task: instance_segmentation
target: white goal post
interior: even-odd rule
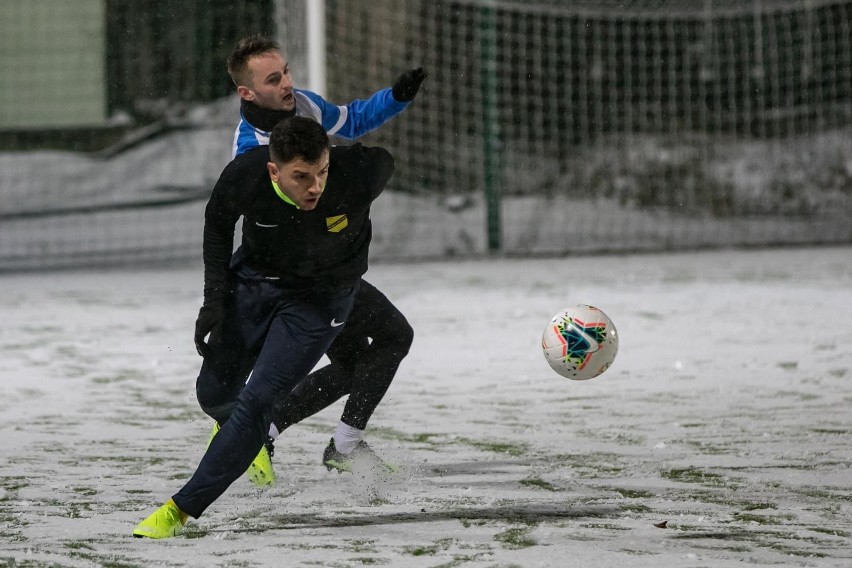
[[[327,93],[326,76],[326,55],[325,0],[275,0],[273,17],[276,25],[276,39],[280,44],[292,67],[293,78],[296,85],[317,93],[325,97]]]

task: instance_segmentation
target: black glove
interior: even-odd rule
[[[428,74],[420,66],[419,68],[407,71],[401,74],[395,83],[392,88],[392,94],[395,100],[399,102],[408,102],[413,100],[418,92],[421,84]]]
[[[225,309],[223,303],[219,302],[211,302],[201,307],[196,323],[194,341],[198,352],[202,357],[206,357],[212,352],[209,344],[204,341],[209,332],[212,341],[213,336],[218,336],[221,332]]]

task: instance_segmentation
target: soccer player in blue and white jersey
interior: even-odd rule
[[[288,62],[275,41],[256,35],[240,40],[228,58],[227,68],[241,99],[241,119],[236,129],[233,144],[233,156],[238,155],[253,147],[268,144],[269,133],[281,119],[294,115],[311,117],[322,125],[329,135],[354,140],[381,126],[409,106],[426,75],[421,67],[403,73],[392,87],[381,89],[366,100],[354,100],[343,106],[334,105],[315,93],[294,87]]]

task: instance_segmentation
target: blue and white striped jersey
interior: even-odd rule
[[[393,98],[391,88],[385,88],[375,93],[367,100],[355,99],[343,107],[330,103],[317,94],[306,90],[294,89],[296,116],[309,116],[322,124],[328,134],[351,140],[356,139],[379,127],[405,109],[411,102],[399,102]],[[241,118],[235,132],[232,151],[234,157],[239,155],[254,147],[268,144],[270,133],[251,125],[241,113]]]

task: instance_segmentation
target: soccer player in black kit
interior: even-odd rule
[[[362,440],[368,422],[390,385],[413,340],[413,330],[404,316],[380,290],[363,280],[356,295],[352,314],[344,329],[327,352],[330,363],[307,376],[276,409],[267,444],[252,463],[247,473],[254,485],[263,486],[274,483],[275,476],[270,459],[273,439],[284,430],[349,395],[331,440],[321,458],[326,468],[352,472],[353,459],[359,455],[375,456]],[[261,36],[249,36],[239,41],[228,58],[228,71],[241,97],[241,118],[234,137],[234,154],[239,155],[266,142],[272,127],[285,116],[310,116],[322,124],[327,131],[350,138],[357,137],[377,127],[409,106],[417,94],[426,75],[421,68],[402,73],[391,88],[382,89],[365,101],[354,101],[344,107],[335,106],[313,93],[294,88],[288,63],[277,43]],[[224,402],[215,381],[198,381],[198,399],[204,410],[213,417],[228,413],[234,399]],[[205,351],[204,337],[210,330],[210,319],[203,309],[197,324],[195,340],[200,352]],[[394,464],[382,463],[386,469],[395,470]]]
[[[236,158],[225,168],[214,188],[205,213],[204,244],[204,315],[212,325],[199,381],[214,380],[224,387],[220,391],[224,401],[235,392],[239,393],[231,411],[215,418],[222,424],[189,482],[174,496],[133,530],[134,537],[167,538],[178,534],[189,516],[197,518],[245,471],[263,445],[274,416],[274,405],[287,397],[317,363],[347,322],[362,275],[366,272],[371,230],[370,205],[384,189],[394,169],[393,158],[385,149],[357,145],[331,148],[323,127],[310,118],[296,117],[281,122],[271,133],[269,146],[256,148]],[[239,217],[243,217],[242,246],[232,255],[234,229]]]

